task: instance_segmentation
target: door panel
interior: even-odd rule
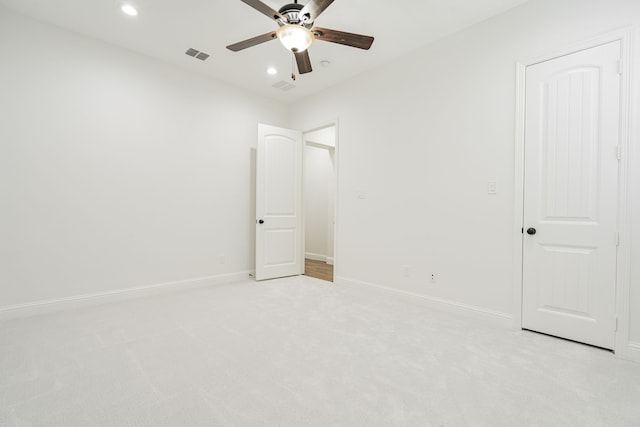
[[[618,170],[617,147],[619,143],[620,103],[619,42],[614,42],[527,67],[525,146],[525,185],[524,228],[536,228],[536,234],[523,234],[523,327],[529,329],[610,349],[614,347],[615,311],[617,200]]]
[[[543,215],[546,219],[577,220],[595,220],[598,199],[597,188],[599,169],[598,161],[599,129],[600,69],[596,67],[576,67],[556,74],[543,83],[542,117],[544,153],[546,158],[546,166],[543,173],[545,198],[543,208]]]
[[[262,280],[301,274],[302,264],[300,257],[301,247],[301,183],[302,141],[301,132],[259,124],[258,133],[257,166],[256,175],[256,280]]]
[[[278,229],[270,228],[264,231],[265,247],[271,249],[265,252],[264,257],[264,263],[265,267],[269,267],[278,266],[284,264],[291,264],[296,262],[295,251],[295,241],[298,236],[296,230],[290,229]]]

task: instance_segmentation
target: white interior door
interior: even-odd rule
[[[617,205],[620,120],[620,84],[619,64],[621,52],[620,42],[614,42],[527,67],[526,75],[525,173],[523,255],[523,328],[541,332],[609,349],[614,348],[617,238]]]
[[[301,214],[302,156],[302,132],[260,124],[258,128],[257,162],[256,169],[256,280],[262,280],[302,274],[301,254],[302,234]]]

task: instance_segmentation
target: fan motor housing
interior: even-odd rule
[[[311,17],[306,14],[307,19],[305,21],[301,15],[300,17],[300,12],[304,6],[300,4],[296,3],[290,3],[292,4],[287,4],[280,8],[278,12],[286,19],[286,23],[291,24],[302,24],[304,21],[304,26],[308,28],[312,26],[313,22],[307,20]]]

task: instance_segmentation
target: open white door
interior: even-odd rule
[[[614,42],[530,66],[526,73],[525,184],[523,270],[523,327],[529,329],[609,349],[614,348],[617,243],[618,149],[620,130],[620,99],[621,77],[619,73],[620,42]]]
[[[258,131],[256,181],[256,280],[263,280],[302,274],[301,246],[302,242],[301,201],[302,169],[302,133],[297,131],[259,124]]]

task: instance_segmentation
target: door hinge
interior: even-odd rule
[[[618,330],[618,319],[617,315],[614,319],[614,332],[617,332]]]
[[[615,238],[616,244],[616,246],[619,246],[620,244],[620,232],[616,232]]]
[[[623,75],[623,71],[624,65],[622,60],[618,60],[618,73],[619,75]]]
[[[617,159],[620,160],[622,159],[622,146],[618,145],[616,151],[617,149],[616,155],[617,153]]]

